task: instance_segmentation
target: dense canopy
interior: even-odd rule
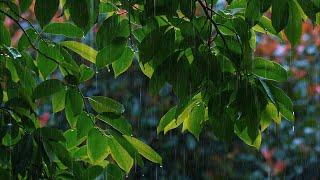
[[[293,106],[290,99],[277,83],[287,81],[288,71],[281,65],[271,60],[255,56],[257,33],[264,33],[277,38],[282,41],[289,41],[293,48],[299,43],[302,31],[302,22],[309,19],[314,23],[319,22],[320,0],[227,0],[227,5],[222,8],[214,8],[218,0],[43,0],[0,0],[0,40],[1,86],[0,157],[0,173],[3,177],[24,178],[74,178],[93,179],[99,176],[118,179],[128,175],[135,164],[143,167],[143,158],[155,163],[163,164],[161,156],[147,144],[133,136],[132,127],[124,115],[125,109],[121,103],[111,98],[103,96],[85,96],[82,91],[83,84],[94,77],[96,71],[106,68],[113,71],[115,78],[128,70],[134,60],[138,61],[142,72],[149,78],[149,91],[156,95],[165,84],[170,84],[178,100],[178,104],[170,109],[161,119],[157,128],[158,135],[182,126],[182,132],[187,131],[198,138],[205,126],[206,131],[212,131],[217,138],[232,143],[232,139],[236,136],[246,144],[258,149],[261,144],[263,131],[272,123],[281,123],[281,117],[294,122]],[[38,120],[39,110],[47,103],[51,103],[52,113],[63,114],[68,124],[68,130],[64,131],[50,127],[42,127]],[[11,35],[2,22],[6,18],[10,19],[23,33],[16,46],[12,45]],[[35,16],[40,27],[35,27],[21,14],[31,7],[34,8]],[[95,43],[87,43],[88,36],[94,37]],[[29,24],[31,28],[25,30],[23,23]],[[51,36],[59,36],[61,40],[53,40]],[[54,22],[53,19],[60,18],[60,22]]]

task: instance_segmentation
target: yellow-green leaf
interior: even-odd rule
[[[66,47],[71,50],[78,54],[85,59],[93,63],[97,62],[96,61],[96,57],[98,52],[96,50],[89,46],[85,44],[79,42],[73,41],[65,41],[60,44],[65,47]]]

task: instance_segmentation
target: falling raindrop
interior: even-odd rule
[[[96,90],[98,90],[98,73],[99,73],[97,68],[96,67],[95,77],[95,81],[96,85],[95,83]]]

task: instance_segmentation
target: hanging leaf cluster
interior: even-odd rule
[[[272,122],[280,123],[282,117],[290,121],[294,121],[293,105],[289,97],[276,84],[286,81],[288,73],[284,67],[274,61],[254,56],[257,33],[266,33],[277,38],[289,40],[293,48],[300,41],[302,21],[308,18],[317,24],[320,10],[320,3],[316,0],[227,0],[228,4],[221,11],[215,8],[217,0],[35,0],[34,10],[36,19],[41,28],[40,32],[26,19],[21,16],[32,4],[32,0],[13,1],[9,0],[1,0],[0,5],[0,72],[1,79],[0,94],[1,103],[0,140],[0,174],[4,174],[8,177],[51,178],[78,178],[93,179],[100,176],[118,179],[129,173],[135,163],[143,167],[143,157],[155,163],[162,164],[162,158],[152,148],[133,136],[132,127],[123,114],[125,110],[122,104],[111,98],[102,96],[86,97],[81,90],[81,85],[94,77],[95,69],[112,68],[115,78],[127,71],[135,58],[139,64],[143,73],[150,78],[149,91],[156,94],[166,83],[170,84],[180,102],[162,117],[157,128],[157,133],[166,132],[181,126],[183,131],[188,131],[198,138],[204,126],[208,127],[218,139],[230,141],[237,136],[248,145],[259,148],[262,140],[262,133]],[[40,126],[37,118],[39,110],[47,103],[51,104],[53,113],[64,115],[69,127],[66,131]],[[11,36],[8,30],[3,24],[5,17],[11,19],[23,33],[16,47],[11,47]],[[94,34],[95,42],[90,45],[84,43],[89,32]],[[64,41],[52,42],[50,36],[61,36]],[[65,22],[52,22],[53,17],[64,17]],[[24,29],[22,22],[29,24],[30,29]],[[265,12],[272,12],[270,19]],[[58,72],[63,76],[54,76]]]

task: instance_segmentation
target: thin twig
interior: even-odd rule
[[[243,53],[243,47],[241,42],[239,38],[239,34],[233,29],[232,29],[229,27],[223,24],[217,23],[218,26],[222,26],[233,32],[236,36],[237,38],[237,40],[242,50]]]
[[[216,23],[211,17],[208,11],[207,11],[208,9],[204,3],[200,0],[197,0],[203,9],[204,12],[209,20],[214,26],[218,35],[220,36],[228,51],[229,51],[229,49],[225,39],[223,35],[219,29],[217,24]]]
[[[77,89],[81,96],[84,102],[85,110],[88,114],[89,112],[88,105],[86,101],[87,97],[86,98],[78,86]],[[90,118],[91,122],[95,125],[95,122],[91,119],[93,118]]]
[[[5,1],[1,0],[0,2],[2,2],[6,4],[9,8],[18,18],[23,20],[27,22],[30,26],[36,33],[42,41],[46,42],[46,40],[42,38],[41,34],[40,34],[29,20],[19,15],[19,13],[18,13],[12,9],[11,8],[7,1]]]
[[[35,50],[40,54],[44,56],[46,58],[52,61],[58,65],[60,64],[59,61],[49,56],[42,52],[34,45],[29,36],[22,26],[21,25],[18,20],[11,16],[11,15],[0,9],[0,13],[4,14],[5,15],[15,22],[23,32],[26,36],[28,41],[34,50]]]

